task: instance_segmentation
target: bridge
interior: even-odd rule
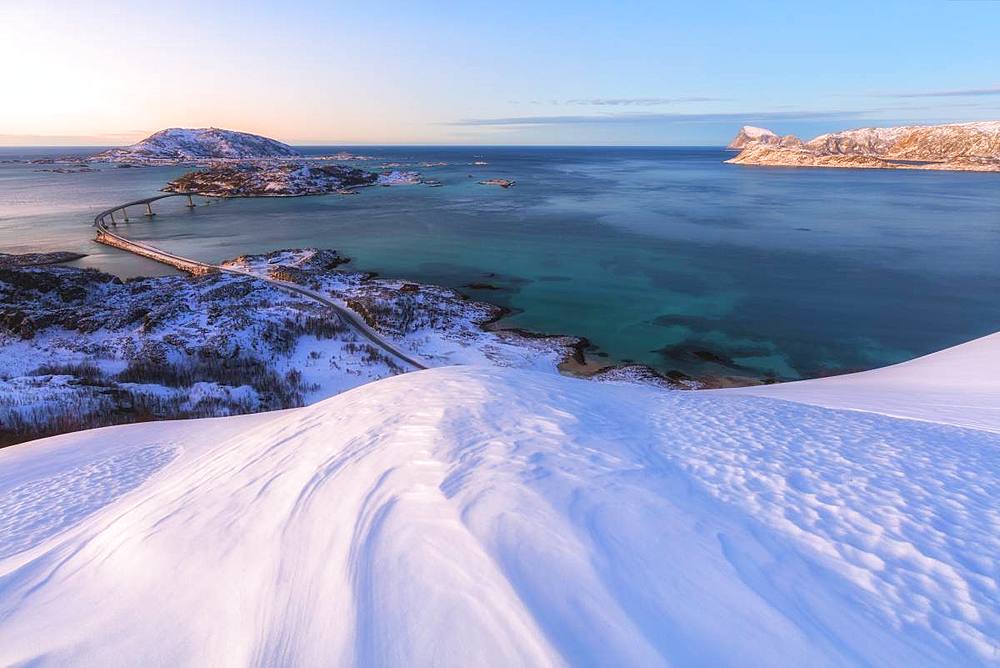
[[[169,197],[186,197],[188,201],[187,206],[193,208],[194,204],[192,197],[195,193],[168,193],[123,204],[104,210],[95,216],[94,225],[97,229],[96,242],[117,248],[169,265],[182,271],[196,275],[216,273],[219,269],[211,265],[172,254],[141,242],[127,239],[112,231],[111,227],[116,227],[119,219],[126,223],[130,222],[127,209],[130,207],[145,206],[146,210],[144,216],[153,217],[152,203]],[[117,212],[120,218],[114,217]]]
[[[335,311],[343,323],[405,365],[415,369],[427,369],[426,365],[403,352],[373,329],[343,302],[298,285],[255,274],[235,268],[211,264],[173,254],[146,243],[125,238],[115,232],[118,220],[129,222],[127,210],[130,207],[145,206],[144,216],[151,217],[155,215],[152,209],[153,202],[172,197],[187,197],[187,207],[194,208],[193,197],[199,193],[169,193],[125,203],[105,210],[96,215],[93,224],[97,229],[96,238],[97,242],[157,261],[194,275],[225,273],[251,277],[268,283],[287,293],[306,297]],[[115,218],[117,212],[120,218]]]

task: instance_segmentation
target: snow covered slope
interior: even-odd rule
[[[215,128],[190,129],[186,128],[170,128],[155,133],[135,144],[126,147],[113,149],[98,154],[92,159],[116,162],[184,162],[204,160],[240,160],[274,158],[291,158],[300,157],[299,153],[289,145],[259,135]]]
[[[748,145],[754,143],[764,143],[766,144],[777,143],[781,140],[775,133],[770,130],[751,126],[743,126],[739,132],[726,148],[731,149],[743,149]]]
[[[1000,432],[1000,332],[961,345],[893,366],[854,374],[766,386],[741,388],[726,392],[768,396],[830,407],[860,410]]]
[[[741,153],[725,162],[752,165],[840,167],[844,168],[919,169],[965,171],[1000,171],[1000,120],[968,123],[921,126],[908,126],[855,129],[821,135],[805,143],[791,135],[778,139],[769,131],[752,128],[749,135],[745,126],[728,147],[742,149]]]
[[[965,384],[1000,399],[995,367],[1000,341],[996,336],[885,373],[883,390],[865,374],[793,385],[812,403],[852,401],[850,411],[733,392],[667,392],[629,385],[599,384],[525,370],[463,367],[439,368],[381,380],[305,408],[246,416],[111,427],[27,443],[0,451],[0,664],[61,665],[700,665],[917,666],[996,663],[1000,623],[996,557],[1000,552],[1000,433],[948,425]],[[881,392],[894,392],[899,406],[912,374],[921,420],[882,416]],[[989,405],[976,399],[967,407],[968,424],[989,423]],[[939,417],[929,397],[938,384],[952,396]],[[779,385],[758,391],[787,397]],[[824,398],[823,384],[840,388]]]

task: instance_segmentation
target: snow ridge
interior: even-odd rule
[[[0,490],[59,475],[87,462],[162,443],[184,444],[182,451],[143,484],[113,499],[73,526],[61,525],[0,562],[0,663],[100,665],[122,659],[153,664],[570,665],[983,665],[995,660],[1000,629],[995,558],[1000,551],[1000,434],[939,423],[864,413],[864,397],[849,411],[769,398],[726,391],[667,392],[636,386],[594,383],[524,370],[449,366],[385,379],[303,409],[231,418],[133,425],[57,437],[0,451]],[[979,384],[1000,398],[1000,381],[981,368]]]

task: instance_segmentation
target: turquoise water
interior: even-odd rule
[[[409,186],[365,189],[360,195],[223,201],[188,211],[178,202],[163,202],[153,223],[140,218],[128,227],[128,235],[195,258],[217,261],[243,253],[309,245],[335,248],[354,258],[355,268],[456,287],[485,282],[498,290],[463,288],[470,295],[514,309],[506,324],[544,332],[568,333],[589,337],[595,359],[632,360],[693,374],[735,373],[792,378],[881,366],[1000,330],[1000,174],[849,170],[760,169],[724,165],[725,151],[707,148],[459,148],[365,147],[352,150],[379,158],[357,164],[371,168],[393,161],[443,182],[443,187]],[[33,171],[39,165],[0,164],[0,252],[59,249],[93,253],[81,263],[128,275],[164,273],[166,268],[91,243],[90,217],[109,204],[152,194],[181,168],[105,169],[95,174],[46,174]],[[494,177],[515,179],[518,185],[506,190],[476,183]]]

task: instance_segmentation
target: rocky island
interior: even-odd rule
[[[164,190],[168,192],[192,192],[215,197],[286,197],[353,192],[354,188],[372,185],[380,181],[380,174],[356,168],[338,165],[308,165],[300,163],[280,163],[258,162],[259,163],[218,164],[206,169],[188,173],[168,183]]]
[[[498,186],[505,189],[509,188],[515,185],[515,181],[507,179],[499,178],[492,178],[479,181],[479,184],[485,185],[489,185]]]
[[[732,164],[767,166],[981,171],[1000,172],[1000,121],[957,124],[857,129],[825,134],[805,142],[792,135],[781,137],[769,130],[744,126],[727,148],[740,150],[739,154],[725,162]]]
[[[254,134],[216,128],[170,128],[155,133],[137,143],[125,147],[111,149],[92,156],[91,161],[129,164],[152,165],[194,163],[225,160],[240,161],[266,159],[275,160],[302,159],[301,154],[290,146],[276,140]]]

